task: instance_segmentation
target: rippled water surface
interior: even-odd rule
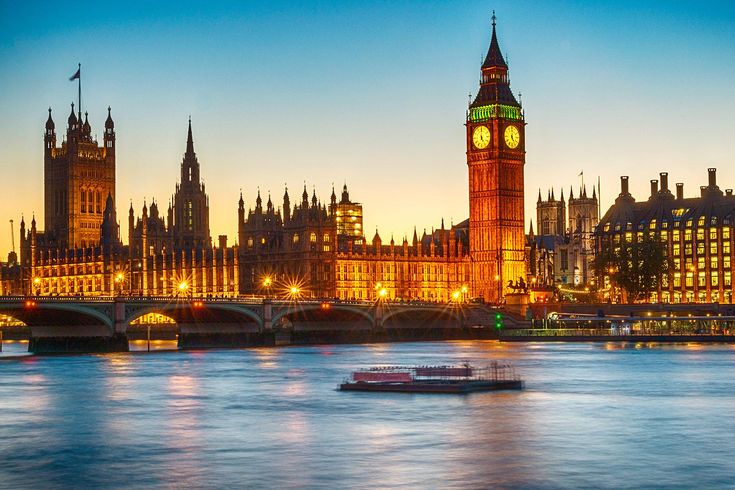
[[[475,341],[325,346],[26,358],[0,361],[0,487],[59,488],[225,487],[254,488],[474,488],[483,487],[566,488],[735,487],[735,347],[722,345],[515,344]],[[527,381],[526,391],[461,395],[434,395],[339,392],[334,387],[354,368],[385,364],[431,364],[468,360],[478,365],[491,360],[511,360]]]

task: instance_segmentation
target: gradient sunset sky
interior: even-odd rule
[[[266,201],[269,190],[279,207],[286,182],[294,203],[306,186],[324,201],[346,181],[353,199],[364,204],[366,235],[371,238],[377,226],[384,241],[441,225],[463,220],[469,215],[464,125],[468,94],[477,92],[480,64],[489,44],[491,10],[497,11],[499,43],[510,65],[511,89],[521,93],[526,116],[526,222],[534,218],[538,191],[579,189],[581,170],[588,185],[601,176],[603,213],[619,191],[619,175],[631,175],[631,190],[637,199],[648,198],[649,180],[668,170],[670,183],[685,182],[685,194],[692,197],[706,181],[706,168],[717,167],[720,187],[735,187],[735,8],[734,2],[445,1],[179,2],[124,3],[0,2],[0,203],[0,255],[5,259],[10,248],[9,219],[15,219],[16,241],[21,213],[28,223],[33,212],[43,230],[43,128],[50,105],[59,134],[64,130],[77,85],[67,80],[82,63],[82,104],[99,139],[110,104],[117,134],[117,205],[122,237],[127,237],[127,211],[132,199],[137,216],[145,200],[156,198],[164,209],[173,193],[185,147],[187,119],[191,114],[195,147],[210,198],[211,235],[228,234],[231,245],[236,239],[237,202],[241,188],[247,205],[253,207],[258,187]]]

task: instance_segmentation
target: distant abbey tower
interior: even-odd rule
[[[114,204],[115,194],[115,134],[109,106],[105,127],[102,147],[93,139],[86,112],[82,123],[82,113],[75,114],[72,102],[65,139],[58,147],[54,123],[50,107],[44,135],[44,213],[47,244],[52,244],[59,248],[84,247],[99,244],[104,210],[108,195]]]
[[[508,67],[501,53],[497,39],[495,18],[493,14],[491,43],[481,69],[480,90],[469,108],[466,124],[467,163],[469,172],[469,185],[470,213],[469,224],[470,256],[472,264],[472,294],[491,302],[501,301],[507,291],[507,282],[526,278],[524,219],[524,173],[525,155],[524,118],[521,106],[514,96],[509,86]]]

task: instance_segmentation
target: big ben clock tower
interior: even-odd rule
[[[472,264],[472,286],[474,296],[483,298],[488,302],[500,302],[508,291],[507,284],[526,277],[525,262],[524,205],[525,124],[522,109],[511,91],[508,78],[508,67],[501,53],[496,34],[496,19],[493,12],[491,43],[481,69],[481,79],[479,92],[469,107],[466,125],[467,162],[469,173],[469,185],[470,213],[469,224],[470,256]]]

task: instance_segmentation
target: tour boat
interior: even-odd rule
[[[376,367],[356,371],[339,386],[339,390],[352,391],[377,391],[427,393],[466,393],[480,391],[509,390],[519,390],[524,388],[524,382],[516,373],[513,367],[509,364],[503,364],[493,361],[490,365],[478,368],[466,363],[460,366],[402,366]]]

